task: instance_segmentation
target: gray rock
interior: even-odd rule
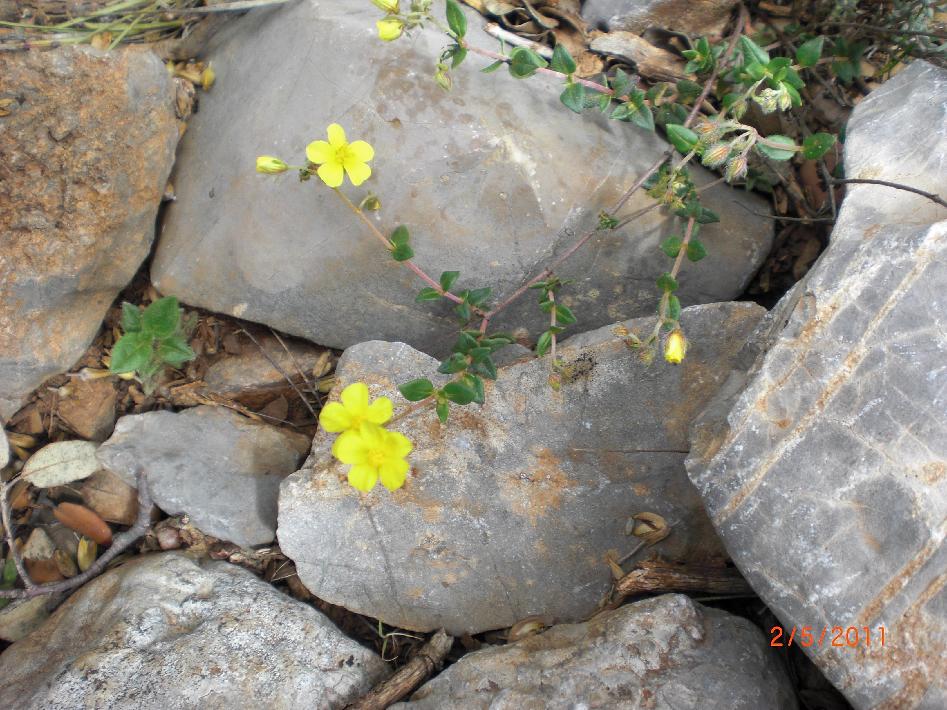
[[[824,642],[804,649],[855,707],[947,708],[943,652],[947,645],[947,549],[943,544],[947,514],[947,280],[947,221],[945,212],[923,198],[889,188],[853,185],[842,207],[829,247],[810,274],[781,302],[757,338],[762,355],[732,376],[725,395],[711,405],[694,428],[688,470],[738,567],[787,628],[812,626],[817,639],[828,626]],[[930,190],[943,189],[947,159],[947,73],[918,61],[864,100],[849,121],[846,155],[846,175],[901,182]],[[858,646],[850,649],[835,628],[856,630]],[[902,136],[913,136],[907,149]]]
[[[40,596],[27,599],[12,600],[9,604],[0,608],[0,639],[10,642],[16,641],[23,638],[42,625],[62,599],[62,594]]]
[[[651,29],[671,30],[694,36],[718,35],[723,31],[737,0],[586,0],[582,8],[582,17],[592,26],[613,31],[625,31],[641,34]]]
[[[9,647],[0,657],[0,707],[65,709],[83,707],[107,709],[172,710],[191,708],[343,708],[387,675],[385,664],[377,655],[344,636],[322,613],[286,596],[243,569],[221,562],[196,562],[181,553],[171,552],[142,557],[112,570],[82,587],[38,630]]]
[[[0,427],[0,469],[4,468],[9,463],[10,455],[9,443],[5,431],[1,425]]]
[[[119,48],[107,53],[88,48],[65,47],[45,52],[0,52],[0,97],[13,98],[9,115],[0,119],[0,282],[0,422],[16,412],[25,396],[47,377],[71,367],[89,345],[117,293],[127,284],[151,249],[155,217],[172,163],[179,134],[175,116],[173,82],[159,59],[145,49]]]
[[[461,270],[458,288],[493,287],[496,297],[505,297],[575,241],[667,147],[660,137],[593,113],[577,117],[559,103],[560,86],[540,76],[523,83],[503,73],[488,76],[476,71],[487,62],[472,55],[455,73],[454,91],[445,94],[432,80],[433,63],[446,42],[433,28],[390,44],[377,39],[374,22],[382,15],[372,4],[335,0],[305,0],[269,13],[255,13],[222,30],[211,47],[218,78],[182,142],[175,182],[178,199],[169,209],[152,269],[152,280],[164,292],[177,294],[186,302],[260,322],[328,346],[343,348],[370,339],[406,342],[428,353],[441,353],[453,340],[455,318],[446,303],[415,304],[413,299],[424,283],[392,262],[367,231],[319,179],[300,185],[292,174],[273,178],[253,174],[255,156],[270,153],[298,163],[309,141],[325,138],[326,125],[340,121],[351,139],[366,139],[376,148],[372,178],[360,188],[345,188],[356,202],[370,191],[381,197],[382,211],[370,218],[386,231],[402,223],[409,227],[418,263],[436,278],[442,270]],[[557,275],[578,279],[565,297],[587,329],[655,311],[654,279],[669,266],[657,245],[681,225],[656,210],[635,220],[632,227],[602,235],[570,259]],[[701,195],[723,220],[701,232],[711,256],[697,265],[686,264],[681,297],[685,304],[730,300],[740,294],[771,247],[772,223],[733,204],[734,199],[758,213],[768,209],[763,200],[719,184]],[[525,297],[497,318],[496,328],[531,327],[534,337],[543,327],[543,314]],[[471,12],[469,40],[494,49],[498,42],[480,30],[483,19]],[[653,204],[642,192],[627,205],[628,212]],[[694,172],[699,185],[715,177],[698,166]],[[337,37],[346,37],[346,50],[340,52]]]
[[[548,385],[549,361],[534,359],[500,368],[496,383],[487,383],[486,405],[454,409],[447,426],[441,426],[430,409],[402,417],[394,426],[416,444],[406,486],[392,494],[380,486],[363,496],[345,482],[346,467],[330,458],[333,435],[318,432],[306,468],[285,480],[280,491],[278,539],[282,550],[295,561],[300,579],[317,597],[401,627],[425,631],[442,627],[456,634],[508,626],[530,615],[543,615],[555,621],[572,621],[589,616],[613,583],[606,558],[620,559],[638,540],[625,535],[626,520],[637,512],[654,511],[676,525],[671,536],[651,549],[673,560],[692,561],[725,556],[682,469],[689,425],[732,367],[731,359],[764,311],[754,304],[713,304],[686,309],[681,318],[692,345],[683,366],[669,366],[662,360],[646,367],[610,326],[566,340],[558,351],[564,362],[562,387],[557,393]],[[356,380],[368,383],[374,397],[383,394],[403,403],[395,385],[420,376],[433,376],[438,362],[406,345],[374,341],[349,348],[337,368],[338,389]],[[653,318],[626,322],[632,332],[652,328]]]
[[[684,595],[663,595],[600,614],[586,623],[558,626],[513,644],[481,650],[467,655],[417,691],[409,701],[392,707],[410,710],[453,708],[502,710],[598,708],[680,710],[724,707],[733,710],[791,710],[797,707],[793,690],[780,661],[778,650],[770,648],[759,629],[745,619],[697,604]]]
[[[104,467],[121,476],[128,484],[135,484],[135,468],[141,466],[146,474],[150,492],[156,504],[170,514],[186,513],[194,525],[207,534],[247,547],[272,542],[275,531],[278,489],[282,479],[297,469],[310,444],[307,437],[270,426],[255,423],[232,411],[220,407],[202,406],[177,413],[160,411],[122,417],[118,422],[113,436],[98,449],[97,456]]]
[[[288,387],[283,372],[287,374],[297,383],[302,382],[302,374],[309,380],[324,375],[331,367],[331,359],[326,349],[309,344],[296,342],[286,342],[288,353],[275,338],[264,337],[258,340],[265,353],[251,343],[239,354],[226,354],[211,365],[203,379],[210,391],[227,396],[236,397],[261,394]],[[318,367],[318,375],[312,371]],[[279,366],[274,368],[273,361]]]

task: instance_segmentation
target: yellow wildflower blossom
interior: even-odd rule
[[[280,159],[273,156],[259,156],[256,160],[256,171],[260,173],[269,174],[278,174],[286,171],[290,168],[285,162]]]
[[[408,455],[413,448],[412,442],[402,434],[388,431],[377,425],[364,423],[357,430],[351,429],[341,434],[333,444],[332,453],[340,462],[351,465],[348,475],[348,481],[355,488],[364,492],[370,491],[380,479],[382,484],[391,491],[395,490],[403,486],[410,466],[404,457]]]
[[[325,405],[319,416],[319,422],[326,431],[334,433],[359,429],[363,422],[378,425],[384,424],[391,418],[393,411],[393,403],[388,397],[379,397],[373,402],[369,402],[369,393],[367,385],[359,381],[344,388],[340,396],[341,402],[332,402]]]
[[[385,41],[393,41],[399,38],[402,34],[404,27],[404,23],[400,19],[392,17],[387,17],[376,22],[379,38]]]
[[[372,2],[375,6],[384,11],[391,14],[397,14],[399,11],[399,0],[372,0]]]
[[[330,187],[335,188],[341,186],[345,172],[354,186],[360,186],[371,174],[371,169],[366,163],[374,158],[374,151],[371,145],[361,140],[348,143],[344,129],[338,124],[333,123],[327,129],[328,141],[318,140],[310,143],[306,149],[306,155],[309,161],[320,166],[317,171],[318,176]]]
[[[680,329],[676,329],[669,334],[664,346],[664,356],[666,361],[673,364],[678,364],[682,362],[686,353],[687,343],[685,337]]]

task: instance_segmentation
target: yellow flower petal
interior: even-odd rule
[[[355,488],[364,492],[369,492],[375,485],[378,479],[378,473],[376,469],[367,465],[356,465],[351,468],[348,473],[348,482]]]
[[[318,140],[310,143],[306,148],[306,155],[308,160],[313,163],[320,164],[332,161],[335,157],[336,151],[332,148],[328,142],[322,140]]]
[[[358,140],[349,144],[350,154],[357,160],[363,162],[367,162],[372,160],[374,156],[374,149],[370,144],[362,140]]]
[[[361,439],[366,450],[371,451],[378,451],[384,449],[388,432],[381,427],[370,423],[365,422],[361,424],[358,430],[358,434]]]
[[[408,462],[403,459],[391,459],[384,462],[379,468],[381,481],[384,486],[389,490],[393,491],[403,486],[405,482],[407,473],[410,468]]]
[[[386,18],[376,22],[377,29],[379,38],[384,41],[393,41],[399,38],[403,32],[404,24],[400,19],[394,18]]]
[[[333,444],[332,449],[333,456],[343,463],[356,465],[365,463],[368,456],[368,448],[365,441],[358,430],[349,430],[339,435]]]
[[[319,417],[319,422],[325,431],[333,433],[343,432],[351,427],[352,423],[352,417],[342,404],[338,402],[332,402],[325,405],[321,411]]]
[[[317,171],[318,176],[330,187],[335,188],[341,186],[344,178],[343,168],[341,164],[334,162],[327,162],[319,167]]]
[[[367,385],[361,382],[355,382],[344,388],[340,395],[341,401],[347,411],[354,417],[364,417],[369,407],[369,391]]]
[[[371,174],[371,169],[366,163],[349,160],[344,163],[344,168],[354,186],[359,186],[369,178]]]
[[[400,433],[396,432],[388,432],[388,439],[387,443],[393,455],[399,457],[407,456],[413,449],[413,444],[407,437]]]
[[[371,423],[380,425],[385,423],[392,417],[393,411],[393,403],[388,397],[380,397],[368,406],[364,416],[366,420]]]
[[[337,149],[346,145],[346,135],[344,130],[338,123],[329,124],[327,131],[328,135],[328,141],[332,148]]]

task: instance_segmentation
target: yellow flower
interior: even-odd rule
[[[256,160],[256,171],[260,173],[269,174],[278,174],[286,171],[290,168],[285,162],[278,158],[271,156],[259,156]]]
[[[334,433],[359,429],[362,423],[368,423],[378,425],[384,424],[391,418],[393,410],[392,401],[386,397],[380,397],[370,404],[368,387],[364,383],[356,382],[344,388],[340,396],[341,402],[332,402],[325,405],[319,416],[319,422],[326,431]]]
[[[361,140],[348,143],[344,130],[340,125],[333,123],[328,128],[328,141],[318,140],[310,143],[306,149],[306,156],[311,163],[320,165],[316,174],[331,188],[338,188],[343,183],[343,171],[347,173],[353,185],[358,186],[370,177],[372,171],[366,163],[374,158],[374,151],[371,145]]]
[[[404,23],[400,19],[392,17],[387,17],[376,22],[379,38],[385,41],[394,41],[400,37],[404,28]]]
[[[348,481],[355,488],[364,492],[370,491],[379,479],[386,488],[393,491],[403,486],[410,466],[404,457],[412,451],[413,445],[409,439],[400,433],[388,431],[377,425],[366,423],[356,430],[351,429],[341,434],[332,446],[332,454],[343,463],[351,465],[348,475]]]
[[[664,346],[664,356],[666,361],[673,364],[678,364],[682,362],[686,354],[687,342],[681,330],[677,328],[669,334]]]
[[[372,2],[375,6],[384,11],[391,14],[397,14],[399,11],[399,0],[372,0]]]

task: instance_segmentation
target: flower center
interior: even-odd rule
[[[353,160],[354,156],[348,144],[347,143],[336,149],[336,160],[343,165],[347,162]]]
[[[370,465],[374,467],[380,467],[384,462],[386,458],[384,451],[379,450],[375,449],[368,452],[367,458]]]

